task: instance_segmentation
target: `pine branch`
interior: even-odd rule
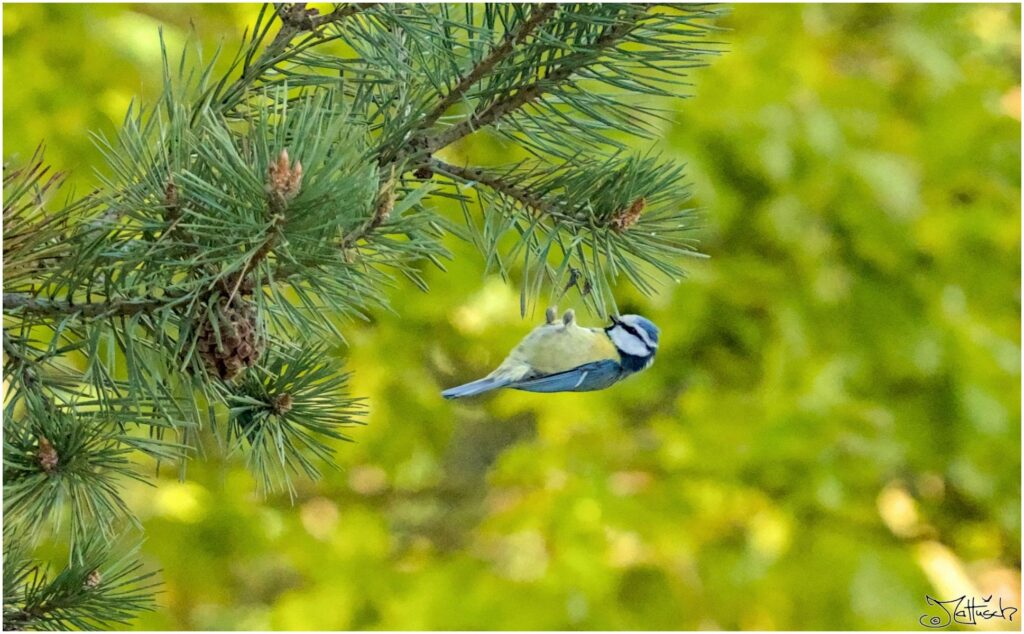
[[[60,412],[61,405],[55,400],[56,392],[66,388],[69,377],[73,382],[81,377],[76,375],[72,376],[66,371],[62,372],[44,373],[44,370],[55,370],[52,360],[55,355],[35,349],[23,338],[13,339],[5,327],[2,334],[3,349],[6,359],[4,366],[4,376],[8,381],[10,390],[6,396],[8,408],[26,395],[21,392],[22,388],[31,392],[31,405],[38,406],[38,413],[45,414]],[[14,410],[9,408],[8,413],[12,414]]]
[[[153,573],[143,572],[137,560],[136,548],[117,559],[110,558],[109,547],[97,539],[73,550],[71,563],[53,577],[41,562],[31,560],[21,548],[14,547],[5,538],[3,582],[3,630],[108,630],[128,626],[137,612],[153,609]]]
[[[424,152],[431,154],[484,127],[488,126],[529,103],[539,98],[558,84],[567,80],[585,64],[597,59],[603,51],[613,46],[637,27],[637,22],[644,14],[636,14],[628,20],[621,22],[598,38],[588,49],[562,57],[558,67],[544,77],[518,89],[513,93],[477,111],[459,123],[437,135],[424,138]]]
[[[3,293],[3,312],[19,315],[28,314],[51,317],[74,315],[89,318],[114,316],[115,315],[129,316],[141,313],[148,313],[180,303],[184,296],[172,295],[161,298],[148,298],[114,299],[105,301],[78,303],[68,300],[57,300],[40,298],[24,293]]]
[[[539,214],[554,217],[560,217],[564,215],[561,211],[546,201],[527,190],[511,183],[506,179],[496,174],[488,172],[481,168],[459,167],[437,159],[431,159],[427,162],[431,169],[467,183],[478,183],[486,186],[501,194],[518,202],[527,209]]]
[[[31,359],[14,344],[5,328],[2,333],[2,346],[4,352],[7,356],[9,364],[17,365],[21,373],[21,384],[38,392],[45,404],[51,407],[54,406],[48,395],[45,394],[40,391],[40,381],[35,366],[35,362]]]
[[[341,241],[339,247],[343,252],[348,249],[354,248],[359,241],[366,239],[384,223],[388,220],[395,203],[395,169],[393,165],[389,176],[379,189],[373,213],[370,218],[357,229],[345,235]]]
[[[297,472],[317,478],[319,471],[302,449],[328,462],[334,452],[325,439],[352,440],[341,430],[360,423],[355,416],[363,412],[362,399],[350,397],[347,392],[348,374],[341,374],[323,359],[328,356],[324,345],[313,345],[293,356],[279,355],[267,363],[268,372],[258,376],[249,373],[227,398],[231,410],[229,417],[229,441],[238,448],[246,447],[248,460],[253,471],[260,476],[262,487],[268,490],[281,483],[294,495],[291,476]]]
[[[302,181],[303,170],[301,162],[297,161],[292,166],[287,149],[283,149],[275,162],[269,165],[267,179],[267,202],[271,223],[267,236],[261,245],[246,262],[236,277],[236,281],[229,295],[229,300],[233,298],[238,289],[244,284],[252,285],[255,281],[247,278],[258,264],[269,255],[282,236],[287,218],[286,214],[289,202],[298,194]]]
[[[484,58],[462,77],[456,86],[441,99],[434,109],[419,122],[418,127],[424,129],[433,125],[449,108],[460,100],[472,86],[488,75],[495,66],[515,52],[515,47],[520,44],[560,8],[557,3],[535,5],[529,19],[522,23],[517,30],[508,32],[500,45],[494,48],[488,56]]]
[[[335,39],[340,36],[325,36],[322,29],[331,24],[337,24],[349,17],[376,6],[377,2],[365,3],[352,3],[338,7],[328,14],[320,15],[316,9],[307,9],[305,1],[298,3],[277,5],[274,10],[276,15],[281,22],[281,26],[273,39],[253,62],[248,56],[241,75],[225,92],[218,105],[223,108],[231,108],[244,92],[270,69],[294,56],[295,51],[289,51],[288,47],[295,38],[302,33],[311,33],[310,37],[320,43]]]
[[[51,169],[43,163],[43,147],[40,143],[26,167],[19,169],[9,169],[5,164],[3,180],[4,197],[3,212],[3,268],[5,288],[30,288],[32,279],[44,270],[68,256],[70,248],[67,242],[67,231],[72,218],[91,204],[88,196],[71,205],[66,205],[56,210],[47,210],[45,202],[64,183],[65,174],[58,172],[46,177]]]
[[[350,3],[346,5],[337,7],[331,13],[320,15],[317,14],[315,9],[307,10],[307,17],[309,20],[310,28],[306,30],[315,30],[332,23],[340,22],[348,17],[376,6],[380,3],[374,2],[367,2],[365,3]]]

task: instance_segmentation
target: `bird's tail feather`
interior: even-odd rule
[[[511,383],[511,379],[488,376],[481,379],[462,385],[448,389],[442,392],[442,396],[447,399],[454,399],[472,396],[507,386]]]

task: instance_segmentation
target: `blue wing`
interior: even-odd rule
[[[594,362],[582,365],[570,370],[536,378],[510,383],[507,387],[520,390],[546,393],[572,391],[590,391],[603,389],[615,383],[622,375],[622,368],[618,362],[610,359]]]

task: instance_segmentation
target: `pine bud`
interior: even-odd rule
[[[636,200],[627,208],[621,209],[613,215],[610,221],[610,227],[616,232],[621,233],[633,226],[639,219],[646,205],[646,200],[643,196]]]
[[[178,205],[178,193],[177,188],[173,181],[169,179],[165,187],[164,194],[164,200],[166,208],[170,210],[177,209]]]
[[[40,466],[45,473],[51,473],[56,470],[59,463],[59,456],[56,450],[47,438],[40,436],[38,442],[39,446],[37,454],[37,458]]]
[[[420,167],[415,170],[414,175],[417,179],[428,180],[432,178],[434,174],[433,170],[425,165]]]
[[[275,398],[273,405],[273,413],[279,416],[288,413],[294,405],[292,396],[288,393],[282,393]]]
[[[381,192],[378,198],[375,216],[375,220],[378,225],[388,221],[396,199],[393,182],[389,182],[388,186]]]
[[[383,183],[378,191],[374,213],[371,223],[371,227],[375,228],[388,221],[396,200],[395,188],[396,182],[395,166],[392,164],[390,175],[387,181]]]
[[[83,587],[87,589],[95,589],[101,584],[102,580],[102,576],[99,570],[93,570],[88,574],[83,583]]]
[[[164,216],[166,221],[173,224],[177,222],[181,216],[181,210],[179,200],[178,190],[171,177],[168,177],[164,190]]]
[[[292,166],[287,149],[282,149],[276,160],[269,165],[267,179],[267,191],[275,197],[285,201],[288,201],[295,197],[301,187],[303,171],[301,162],[297,161]]]

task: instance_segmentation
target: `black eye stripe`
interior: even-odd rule
[[[638,340],[643,347],[647,350],[648,354],[652,353],[654,349],[643,336],[641,336],[635,328],[621,321],[616,321],[614,325],[605,329],[608,333],[616,327],[620,327],[624,330],[631,336]]]
[[[617,324],[624,329],[630,334],[640,340],[645,346],[649,348],[644,337],[633,327],[621,321]]]

